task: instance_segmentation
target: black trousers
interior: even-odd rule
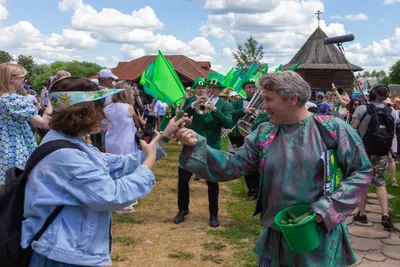
[[[180,211],[184,210],[188,210],[189,206],[189,182],[191,177],[193,173],[179,167],[178,172],[178,207]],[[218,215],[218,205],[219,187],[218,183],[206,181],[207,183],[208,189],[209,211],[210,215]]]
[[[246,184],[248,188],[248,196],[258,196],[259,188],[259,181],[260,181],[258,169],[257,169],[246,175],[244,176]],[[244,142],[244,137],[238,136],[229,136],[230,142],[238,148],[242,146]]]

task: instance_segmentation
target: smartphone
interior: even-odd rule
[[[158,118],[154,115],[149,114],[147,117],[146,124],[143,130],[143,132],[137,132],[135,138],[139,149],[141,149],[140,140],[144,140],[146,143],[150,143],[152,140],[154,136],[155,126],[156,128],[156,123]]]

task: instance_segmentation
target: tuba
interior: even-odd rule
[[[261,94],[261,90],[257,90],[251,100],[247,108],[251,107],[256,109],[255,113],[253,114],[247,114],[243,117],[238,120],[236,127],[238,128],[238,132],[244,137],[248,135],[248,134],[252,132],[252,127],[255,122],[257,119],[260,113],[262,113],[262,107],[264,103],[264,101]]]

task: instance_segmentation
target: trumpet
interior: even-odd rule
[[[195,109],[198,114],[203,115],[206,113],[207,113],[208,109],[208,103],[212,100],[213,96],[214,95],[210,95],[205,102],[202,103],[196,106]]]

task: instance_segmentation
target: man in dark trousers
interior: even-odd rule
[[[244,141],[244,137],[239,133],[237,125],[238,120],[242,118],[248,114],[254,114],[257,110],[253,107],[248,106],[250,102],[256,91],[256,85],[255,87],[256,77],[252,76],[246,79],[243,84],[243,88],[246,93],[246,99],[238,99],[233,101],[232,104],[234,108],[232,115],[234,128],[232,132],[229,136],[230,141],[234,148],[237,148],[243,145]],[[259,175],[258,170],[254,170],[249,174],[245,176],[245,181],[248,188],[248,193],[247,200],[251,201],[257,199],[259,190]]]
[[[224,77],[217,73],[210,73],[207,80],[200,78],[195,79],[193,87],[196,91],[196,96],[187,99],[182,108],[189,116],[193,116],[191,127],[193,130],[207,139],[207,144],[213,148],[217,149],[221,149],[221,132],[223,127],[228,129],[232,127],[232,118],[231,114],[233,109],[231,105],[219,98],[219,95],[224,88],[222,84]],[[189,183],[192,173],[179,167],[178,175],[179,179],[178,184],[178,205],[179,211],[173,222],[177,224],[183,221],[185,216],[189,214]],[[209,210],[210,217],[209,224],[212,227],[219,227],[218,214],[218,205],[219,187],[218,183],[207,181],[208,190]],[[201,105],[208,107],[204,112],[199,112]]]

